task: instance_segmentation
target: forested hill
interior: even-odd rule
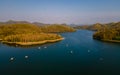
[[[106,41],[115,42],[120,42],[120,22],[116,22],[115,24],[114,22],[105,24],[98,23],[91,25],[89,25],[77,26],[73,28],[80,29],[84,29],[89,30],[96,31],[93,36],[94,39],[102,40]]]
[[[64,32],[71,32],[75,31],[75,29],[69,26],[65,25],[56,24],[52,25],[46,25],[40,26],[27,22],[23,22],[25,23],[21,22],[23,23],[17,22],[13,23],[9,23],[11,24],[5,23],[7,24],[3,23],[5,24],[1,23],[0,28],[0,38],[4,38],[6,36],[20,34],[35,33],[49,33]]]
[[[83,29],[96,31],[100,30],[106,27],[113,28],[120,28],[120,22],[115,22],[117,23],[111,22],[113,23],[101,24],[103,23],[98,23],[91,25],[86,25],[80,26],[76,26],[73,28],[79,29]]]
[[[117,40],[116,42],[120,42],[120,22],[116,22],[118,23],[109,23],[104,25],[99,29],[97,29],[97,31],[93,36],[94,39],[105,40],[105,41],[108,40],[110,40],[108,41],[112,40],[110,41]]]
[[[77,31],[75,29],[71,27],[66,25],[54,24],[52,25],[50,25],[40,26],[41,31],[45,33],[52,33],[65,32],[72,32]]]

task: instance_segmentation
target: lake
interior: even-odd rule
[[[31,47],[27,47],[11,46],[0,43],[0,75],[120,75],[120,44],[118,43],[109,43],[96,40],[92,39],[93,31],[83,30],[77,30],[76,32],[68,33],[61,33],[61,35],[65,38],[63,41],[41,45]],[[14,58],[14,60],[10,62],[10,58]],[[25,58],[25,56],[28,56],[28,58]]]

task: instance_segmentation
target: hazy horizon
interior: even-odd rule
[[[26,21],[34,22],[49,23],[51,24],[56,23],[77,24],[93,24],[98,22],[103,23],[116,22],[120,21],[120,5],[120,0],[86,0],[0,0],[0,8],[1,12],[0,13],[0,21],[7,21],[9,20]]]

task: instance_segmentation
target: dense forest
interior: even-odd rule
[[[94,39],[105,40],[116,40],[120,41],[120,22],[116,23],[111,23],[103,25],[103,27],[101,29],[97,30],[97,31],[93,36]]]
[[[13,22],[9,21],[11,22],[0,23],[0,39],[4,41],[13,42],[34,42],[46,40],[51,40],[63,38],[58,34],[55,33],[62,32],[71,32],[75,31],[75,29],[71,27],[66,25],[55,24],[47,25],[49,24],[44,25],[46,24],[42,25],[35,25],[35,24],[24,21],[18,21],[20,22],[13,21],[15,22],[11,21]]]

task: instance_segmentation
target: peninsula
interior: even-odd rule
[[[21,46],[28,45],[32,45],[41,44],[55,42],[60,41],[64,39],[61,35],[58,34],[61,32],[71,32],[75,31],[75,29],[67,25],[54,24],[48,25],[36,25],[35,23],[33,24],[34,23],[24,22],[19,22],[21,21],[17,22],[3,23],[0,25],[0,39],[3,43],[10,44],[23,45]]]

